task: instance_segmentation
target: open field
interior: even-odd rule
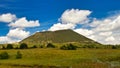
[[[9,59],[1,60],[0,61],[0,68],[16,68],[16,67],[18,68],[22,66],[22,68],[30,68],[34,67],[36,68],[41,66],[41,68],[43,67],[44,68],[50,68],[51,65],[51,68],[120,68],[120,50],[118,49],[94,49],[80,48],[76,50],[62,50],[55,48],[35,48],[33,49],[25,49],[21,50],[21,49],[3,50],[0,50],[0,53],[4,51],[9,52],[7,53],[11,56],[10,57]],[[16,59],[15,56],[17,52],[18,51],[20,51],[21,52],[23,56],[22,55],[22,59]],[[54,67],[55,66],[57,67]]]

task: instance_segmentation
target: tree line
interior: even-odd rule
[[[65,44],[61,46],[60,47],[61,50],[76,50],[78,48],[89,48],[102,49],[100,48],[105,49],[120,49],[120,45],[105,45],[99,44],[101,45],[93,44],[89,44],[81,45],[77,46],[71,43],[67,44]],[[35,45],[31,46],[33,47],[27,47],[29,46],[25,43],[21,43],[18,47],[13,47],[13,44],[7,44],[6,48],[3,44],[1,48],[2,49],[24,49],[37,48],[56,48],[56,46],[54,44],[50,43],[48,43],[45,47],[44,45],[40,45],[39,47]]]

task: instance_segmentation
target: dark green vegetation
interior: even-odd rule
[[[22,57],[22,55],[20,51],[17,51],[16,58],[17,59],[21,59]]]
[[[28,47],[29,46],[25,43],[21,43],[20,45],[20,49],[27,49]]]
[[[0,58],[1,59],[9,59],[10,58],[9,54],[5,51],[3,51],[2,53],[1,51]],[[22,57],[22,55],[20,51],[17,51],[16,58],[17,59],[21,59]]]
[[[78,42],[82,44],[88,44],[89,42],[89,44],[93,43],[98,44],[98,43],[92,40],[85,37],[84,36],[77,33],[71,30],[60,30],[58,31],[53,31],[55,32],[49,31],[43,32],[39,32],[21,41],[21,43],[27,43],[29,45],[39,45],[41,42],[41,44],[52,43],[61,43],[74,42],[72,43],[77,42]]]
[[[2,52],[0,55],[0,59],[8,59],[9,57],[8,53],[5,51],[6,52]]]
[[[58,43],[60,44],[56,43],[58,44],[54,43],[48,43],[44,45],[38,44],[40,45],[29,45],[25,43],[23,43],[19,44],[15,45],[17,44],[6,44],[8,45],[4,44],[0,45],[0,49],[4,50],[11,49],[27,49],[40,48],[55,48],[65,50],[75,50],[79,48],[83,48],[96,49],[120,49],[120,45],[109,45],[95,44],[85,44],[85,45],[78,43]]]
[[[55,45],[51,44],[53,43],[48,43],[46,47],[49,48],[55,48]]]
[[[9,49],[13,49],[13,45],[12,44],[8,44],[6,48]]]
[[[60,47],[60,49],[65,50],[76,50],[77,47],[72,44],[66,44],[68,45],[64,45]]]

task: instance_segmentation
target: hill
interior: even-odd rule
[[[49,43],[47,42],[56,43],[65,43],[72,42],[87,43],[98,43],[94,41],[88,38],[87,38],[84,36],[77,33],[72,30],[68,29],[69,30],[64,30],[52,31],[38,32],[31,36],[30,36],[27,38],[21,41],[20,43],[34,44],[38,44],[46,42]]]

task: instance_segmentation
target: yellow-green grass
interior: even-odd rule
[[[24,49],[22,50],[20,49],[4,50],[0,50],[0,53],[4,51],[9,52],[7,53],[11,56],[10,57],[9,59],[1,60],[0,59],[0,68],[2,68],[1,66],[3,66],[5,68],[4,66],[6,65],[10,66],[11,65],[28,65],[32,66],[37,65],[54,66],[66,66],[76,68],[106,68],[113,67],[120,68],[120,50],[118,49],[82,49],[82,48],[75,50],[62,50],[55,48],[37,48],[33,49]],[[15,56],[17,52],[18,51],[20,51],[21,52],[23,56],[22,59],[16,59]]]

